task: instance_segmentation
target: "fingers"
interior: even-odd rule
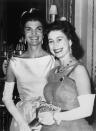
[[[20,130],[21,131],[31,131],[31,130],[27,124],[22,124],[19,126]]]
[[[40,125],[38,126],[32,127],[31,129],[32,131],[37,130],[41,131],[39,130],[43,127]]]
[[[43,113],[39,113],[39,119],[40,123],[44,124],[45,125],[50,125],[54,124],[53,115],[51,112],[41,112]]]
[[[61,121],[62,121],[61,116],[62,116],[59,112],[55,112],[53,116],[53,118],[57,124],[58,125],[60,125]]]

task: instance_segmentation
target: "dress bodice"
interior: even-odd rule
[[[13,72],[15,74],[17,82],[17,88],[21,99],[30,99],[31,97],[35,97],[42,96],[43,98],[43,89],[47,81],[46,79],[49,71],[54,67],[55,61],[53,57],[49,55],[46,56],[45,56],[38,58],[27,58],[13,57],[10,61]]]
[[[72,67],[62,70],[60,73],[58,70],[59,67],[56,67],[50,71],[48,79],[48,83],[46,85],[44,89],[44,95],[47,102],[47,103],[51,103],[51,104],[61,108],[61,111],[67,111],[64,113],[68,113],[67,109],[68,110],[70,110],[79,107],[79,103],[77,97],[78,96],[76,84],[75,80],[74,80],[71,78],[72,74],[70,73],[74,72],[74,70],[78,64],[82,64],[78,62],[71,68]],[[42,127],[41,131],[93,131],[92,126],[91,127],[85,119],[78,119],[76,120],[69,120],[71,121],[64,120],[64,121],[62,120],[60,124],[53,123],[55,124],[52,125],[46,125]],[[62,114],[63,116],[63,113]]]
[[[70,74],[75,68],[78,64],[79,63],[75,63],[73,66],[66,70],[62,70],[61,72],[57,72],[57,71],[59,67],[55,67],[55,68],[51,70],[48,78],[48,82],[44,89],[44,93],[45,99],[46,99],[48,103],[52,103],[54,105],[59,107],[63,110],[70,110],[79,106],[79,103],[77,98],[78,92],[77,94],[77,89],[75,81],[69,77]]]

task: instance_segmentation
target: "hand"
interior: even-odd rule
[[[19,127],[20,131],[31,131],[30,126],[29,128],[28,124],[23,122],[24,123],[19,124]]]
[[[33,127],[32,126],[31,131],[40,131],[42,127],[41,125]]]
[[[39,120],[39,122],[45,125],[51,125],[55,123],[55,121],[53,119],[53,113],[51,112],[43,112],[38,114]]]
[[[59,112],[55,112],[53,117],[54,117],[55,122],[56,122],[59,126],[62,120],[62,114]]]

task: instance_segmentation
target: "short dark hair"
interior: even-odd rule
[[[23,12],[21,16],[20,25],[22,31],[24,31],[24,28],[27,21],[39,21],[42,25],[44,30],[45,24],[46,23],[43,15],[41,10],[40,9],[32,8],[28,10]]]
[[[84,52],[82,46],[80,45],[80,41],[75,31],[75,27],[69,22],[65,20],[66,21],[57,20],[56,21],[47,25],[46,31],[46,35],[45,36],[47,40],[47,48],[49,48],[48,43],[48,39],[47,36],[50,31],[59,30],[60,30],[65,34],[68,39],[72,41],[72,47],[71,45],[72,51],[72,55],[77,59],[79,59],[83,56]],[[47,50],[51,51],[49,49]]]

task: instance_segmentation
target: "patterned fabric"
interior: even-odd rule
[[[32,120],[29,124],[30,127],[38,126],[39,125],[43,125],[39,122],[38,113],[45,112],[50,112],[59,111],[62,109],[58,107],[51,104],[46,103],[45,101],[41,101],[39,104],[39,106],[35,109],[36,113],[36,118],[35,116],[34,120]]]
[[[70,110],[79,106],[79,103],[77,97],[78,94],[77,93],[76,84],[74,80],[69,77],[69,75],[74,68],[79,64],[77,63],[76,63],[66,70],[65,69],[57,73],[55,72],[61,67],[57,67],[53,69],[50,73],[49,77],[48,78],[48,84],[45,86],[44,91],[44,95],[46,99],[47,102],[59,107],[63,110]]]
[[[75,63],[71,66],[66,69],[64,68],[63,67],[61,71],[59,71],[60,67],[56,67],[50,71],[49,77],[48,78],[48,82],[45,87],[44,90],[44,94],[45,98],[48,103],[52,103],[53,105],[61,107],[61,109],[65,111],[66,110],[70,110],[79,106],[79,101],[78,103],[77,95],[76,84],[74,80],[70,78],[70,75],[75,68],[79,64],[81,64],[77,62]],[[60,125],[55,124],[51,125],[46,125],[42,127],[41,131],[93,131],[92,127],[88,125],[88,122],[84,119],[78,119],[80,120],[66,121],[61,121]]]

